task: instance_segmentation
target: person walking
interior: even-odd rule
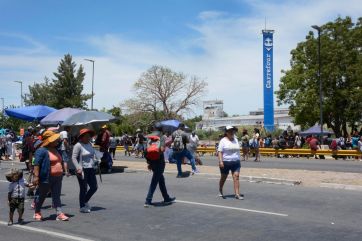
[[[239,143],[235,134],[239,130],[235,127],[231,126],[226,126],[225,130],[226,136],[222,139],[220,141],[218,149],[219,156],[219,166],[221,175],[219,183],[219,197],[225,198],[223,191],[223,187],[230,171],[231,171],[233,179],[235,198],[238,199],[244,199],[244,195],[240,194],[239,181],[239,175],[241,166],[240,161],[240,147]]]
[[[109,150],[111,133],[108,129],[108,127],[107,125],[103,125],[99,134],[98,133],[96,144],[99,144],[100,148],[100,152],[103,152],[103,155],[101,159],[106,165],[107,167],[108,173],[111,173],[112,171],[113,161],[111,156],[109,152],[107,151]]]
[[[198,165],[202,165],[201,159],[199,157],[197,153],[197,148],[199,144],[199,138],[195,131],[192,131],[191,135],[189,137],[189,141],[187,145],[187,148],[190,152],[193,157],[194,157],[195,161]]]
[[[242,161],[246,161],[248,160],[250,148],[249,147],[249,138],[248,131],[244,129],[242,135],[242,139],[240,140],[242,140],[241,144],[242,148],[243,157]]]
[[[188,137],[184,131],[185,127],[184,123],[180,123],[178,128],[172,135],[172,141],[173,141],[172,145],[173,157],[176,161],[178,174],[177,173],[177,178],[181,178],[182,176],[182,162],[185,157],[190,160],[190,162],[192,169],[192,174],[199,173],[198,169],[196,168],[195,161],[194,157],[192,155],[189,150],[187,150],[186,146],[188,142]]]
[[[37,222],[42,220],[41,209],[44,201],[48,194],[49,190],[51,191],[52,201],[57,215],[56,220],[67,221],[70,219],[62,211],[61,199],[60,198],[62,186],[63,174],[64,173],[63,166],[66,163],[63,163],[61,155],[57,150],[57,147],[59,143],[60,134],[57,134],[52,131],[45,131],[42,135],[42,142],[41,146],[35,153],[34,169],[34,173],[33,184],[38,187],[39,196],[35,202],[35,209],[34,218]]]
[[[175,201],[176,197],[170,197],[167,191],[164,175],[163,175],[165,167],[165,162],[164,153],[166,145],[165,144],[165,137],[162,133],[162,128],[156,124],[155,128],[154,126],[155,131],[151,134],[148,137],[146,152],[145,158],[146,158],[149,170],[153,171],[153,174],[144,206],[145,207],[149,207],[152,205],[152,201],[153,195],[156,189],[157,185],[159,185],[160,190],[164,200],[164,204],[170,204]]]
[[[80,213],[91,213],[91,207],[89,204],[90,198],[94,195],[98,188],[96,177],[96,174],[94,168],[97,163],[96,158],[95,151],[91,143],[91,138],[96,134],[92,130],[84,128],[85,129],[81,129],[78,138],[79,142],[73,147],[72,160],[73,163],[76,168],[77,178],[79,185],[79,197]],[[87,189],[89,185],[89,190]]]
[[[115,160],[115,156],[117,145],[117,139],[113,136],[115,135],[111,134],[109,145],[109,151],[110,155],[112,155],[113,160]]]

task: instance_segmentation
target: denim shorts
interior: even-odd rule
[[[241,166],[240,161],[227,161],[223,162],[224,164],[224,168],[220,168],[221,175],[222,174],[229,174],[230,170],[232,173],[236,172],[240,172],[240,170]]]

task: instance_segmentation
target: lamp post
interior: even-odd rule
[[[318,34],[318,73],[319,85],[320,109],[320,117],[321,139],[321,143],[323,146],[323,96],[322,87],[321,68],[321,27],[317,26],[318,25],[316,25],[310,26],[314,29],[317,30]]]
[[[23,82],[21,81],[13,81],[20,84],[21,90],[21,97],[20,95],[21,99],[21,108],[23,105]]]
[[[91,59],[83,59],[86,61],[92,62],[92,91],[91,106],[91,110],[93,110],[94,90],[94,63],[95,61]]]

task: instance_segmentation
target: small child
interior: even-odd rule
[[[8,224],[9,226],[13,224],[13,219],[14,213],[17,208],[19,216],[18,220],[18,224],[23,224],[24,203],[25,201],[25,186],[29,186],[23,177],[23,172],[17,169],[12,169],[10,173],[6,174],[6,179],[10,182],[8,190],[8,202],[10,210],[9,215],[9,220]]]

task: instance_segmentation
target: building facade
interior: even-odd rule
[[[204,130],[218,130],[223,129],[226,125],[239,126],[257,126],[262,127],[264,119],[264,109],[259,109],[254,111],[250,111],[248,115],[242,115],[230,117],[224,117],[223,105],[223,101],[217,100],[213,101],[205,101],[203,105],[204,109],[203,118],[201,122],[197,123],[196,128]],[[295,126],[293,122],[293,118],[289,114],[289,110],[286,108],[279,108],[274,110],[274,121],[276,129],[281,129],[285,130],[291,128],[294,130],[298,130],[301,128],[299,126]]]

